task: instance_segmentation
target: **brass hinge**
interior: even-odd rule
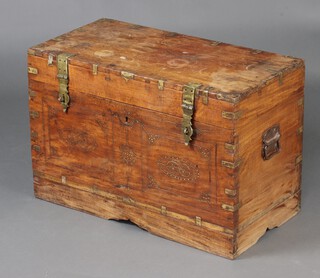
[[[58,55],[57,59],[58,71],[57,77],[59,81],[59,96],[58,100],[59,100],[63,108],[63,112],[66,112],[69,106],[70,99],[68,89],[69,81],[68,62],[68,58],[74,55],[75,54],[71,54],[63,53]]]
[[[196,90],[202,85],[200,84],[193,83],[186,85],[183,87],[182,104],[183,115],[182,126],[182,133],[184,137],[185,145],[189,145],[189,143],[192,139],[193,130],[192,125],[192,120],[194,109],[194,102]]]

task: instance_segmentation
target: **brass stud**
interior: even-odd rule
[[[304,102],[304,98],[300,98],[298,101],[298,106],[302,106]]]
[[[61,176],[61,183],[63,184],[67,184],[67,180],[66,176]]]
[[[158,80],[158,89],[162,91],[164,90],[164,85],[165,81],[163,80]]]
[[[303,126],[300,126],[297,130],[297,134],[300,135],[303,133]]]
[[[202,103],[205,105],[208,105],[209,97],[209,92],[211,88],[212,87],[208,87],[204,89],[202,93],[203,95],[202,99]]]
[[[52,66],[53,64],[53,58],[54,58],[53,54],[49,54],[48,57],[48,66]]]
[[[202,221],[201,217],[197,216],[195,218],[195,224],[198,226],[202,226]]]
[[[165,206],[161,206],[161,214],[163,215],[167,215],[167,208]]]
[[[92,73],[93,75],[97,75],[98,73],[98,65],[97,64],[93,64],[92,67]]]

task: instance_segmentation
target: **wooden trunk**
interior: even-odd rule
[[[28,59],[31,139],[35,196],[42,199],[109,219],[129,220],[152,233],[228,258],[235,258],[256,242],[267,230],[279,226],[297,213],[300,208],[300,196],[303,118],[304,62],[300,59],[154,29],[108,19],[102,19],[29,49]]]

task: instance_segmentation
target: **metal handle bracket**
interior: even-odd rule
[[[281,136],[280,133],[280,127],[278,124],[269,128],[263,133],[262,138],[262,157],[264,160],[268,160],[271,158],[280,151],[280,143],[279,141]]]

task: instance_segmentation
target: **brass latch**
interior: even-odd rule
[[[63,112],[66,112],[69,106],[70,99],[68,89],[69,80],[68,65],[68,58],[74,55],[75,54],[71,54],[63,53],[58,55],[57,59],[58,71],[57,77],[59,81],[59,96],[58,100],[59,100],[63,108]]]
[[[182,133],[184,137],[185,145],[189,145],[189,143],[192,139],[193,130],[192,125],[192,120],[194,109],[194,105],[195,93],[197,89],[202,85],[200,84],[192,83],[187,85],[186,84],[183,88],[182,103],[183,116],[182,125]]]

